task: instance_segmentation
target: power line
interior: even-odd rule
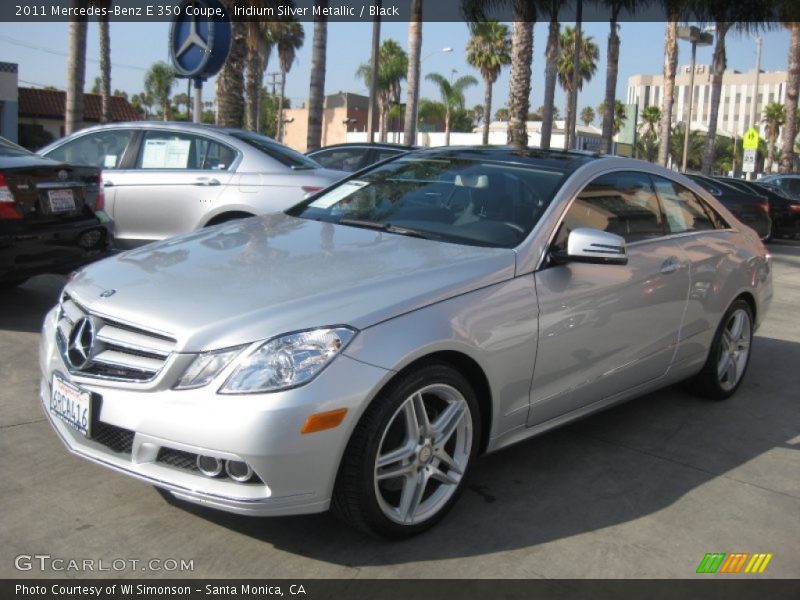
[[[66,57],[67,53],[31,44],[18,40],[9,37],[4,35],[0,35],[0,40],[10,44],[58,56]],[[114,62],[111,67],[118,68],[134,69],[145,72],[148,68],[132,65],[128,65],[120,63]],[[86,61],[99,64],[100,60],[87,57]]]

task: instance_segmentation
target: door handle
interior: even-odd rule
[[[220,185],[220,181],[214,178],[201,177],[196,179],[195,185],[208,186],[215,186]]]
[[[665,260],[662,264],[660,270],[661,274],[669,274],[681,269],[682,263],[678,258],[673,256]]]
[[[114,187],[115,184],[111,181],[107,180],[104,180],[103,185],[103,187]]]

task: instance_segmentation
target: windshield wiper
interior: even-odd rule
[[[339,224],[371,229],[392,233],[425,239],[441,239],[441,236],[426,231],[375,221],[347,218],[343,218],[338,221]]]

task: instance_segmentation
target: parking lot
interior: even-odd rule
[[[447,519],[427,534],[399,544],[367,538],[326,515],[268,519],[255,519],[224,514],[167,499],[151,487],[68,454],[44,418],[38,402],[37,333],[46,310],[55,303],[63,277],[39,276],[18,289],[0,293],[0,511],[0,577],[108,577],[109,573],[42,570],[35,563],[28,572],[15,568],[16,556],[43,554],[65,560],[126,561],[126,567],[113,576],[293,578],[690,578],[707,552],[773,553],[763,578],[800,578],[800,243],[773,244],[775,297],[768,318],[757,334],[748,374],[739,392],[727,402],[715,403],[695,398],[679,387],[671,387],[479,460],[468,489]],[[151,559],[192,561],[192,571],[141,570]]]

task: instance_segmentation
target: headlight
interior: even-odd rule
[[[354,330],[344,327],[324,328],[288,334],[268,340],[254,351],[240,360],[236,369],[218,392],[226,394],[238,394],[276,391],[298,386],[308,382],[324,369],[337,354],[345,347],[355,334]]]
[[[245,346],[239,346],[239,347],[210,352],[205,352],[198,355],[181,377],[174,389],[187,389],[199,387],[206,385],[216,377]]]

